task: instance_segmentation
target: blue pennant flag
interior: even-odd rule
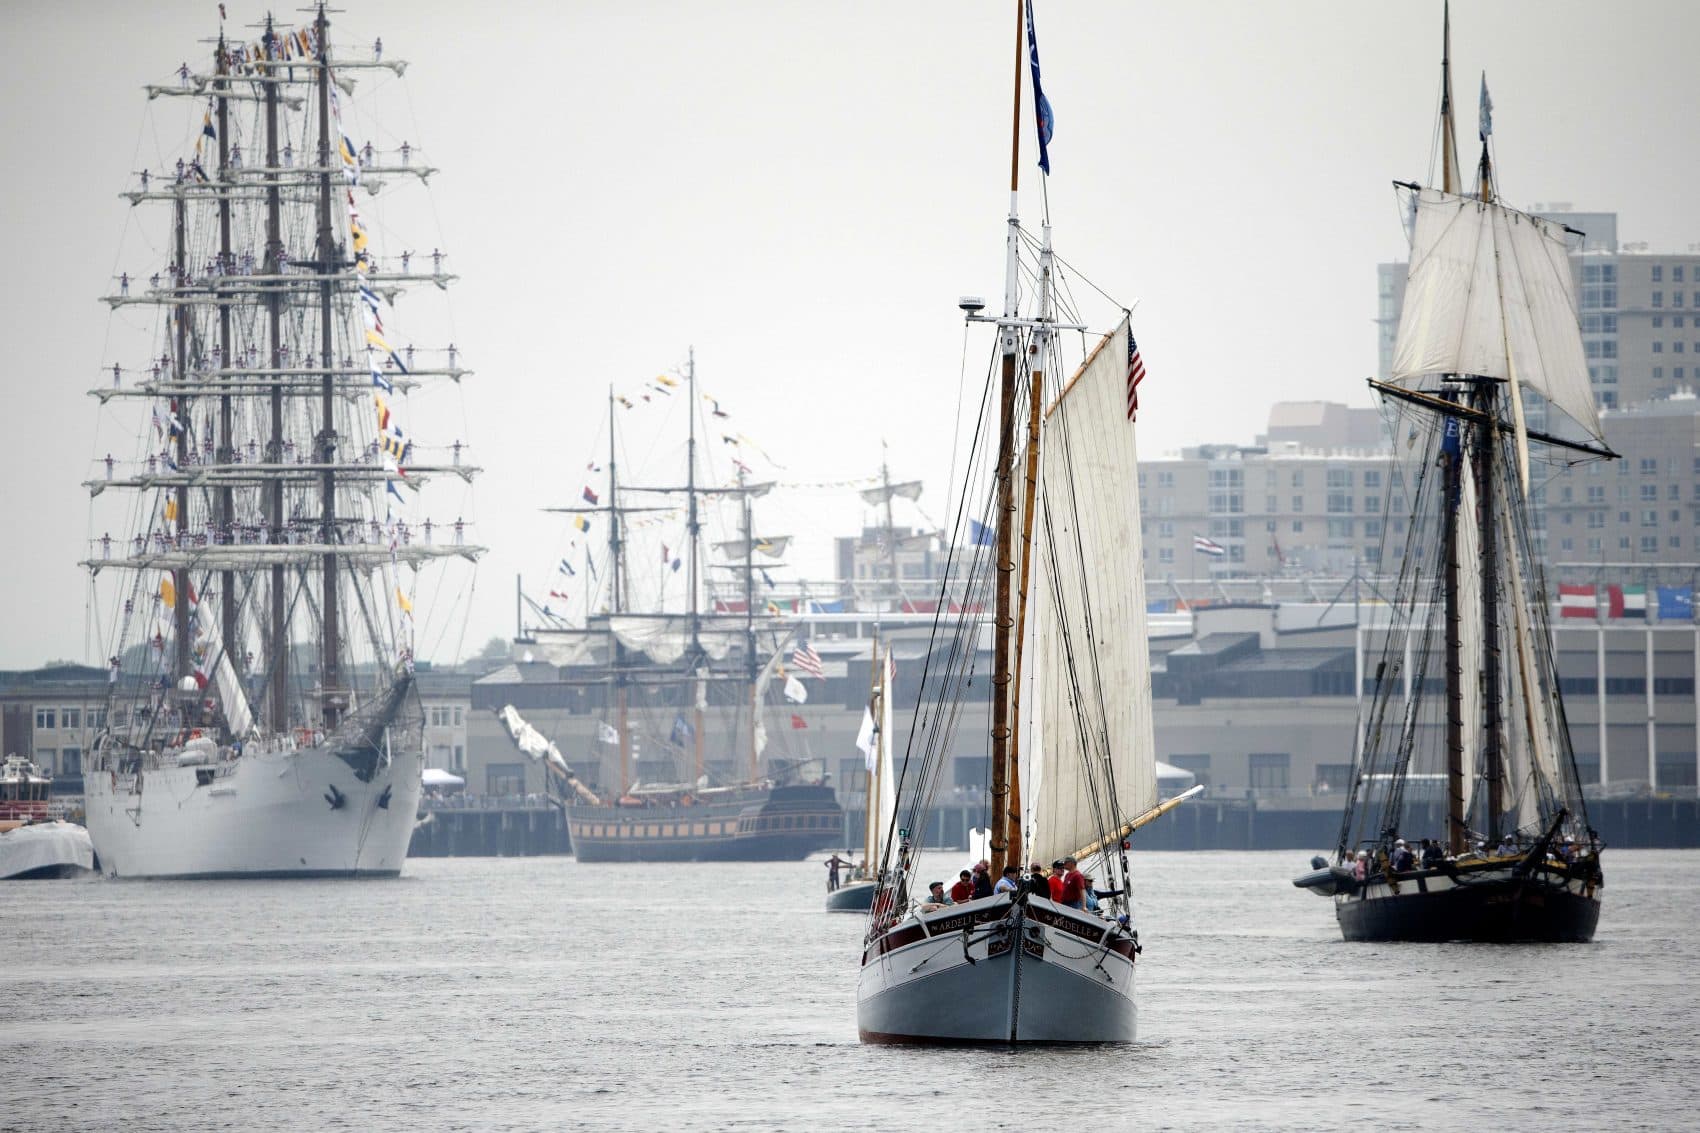
[[[995,532],[994,528],[977,520],[970,519],[970,526],[971,544],[978,546],[991,546],[994,542]]]
[[[566,559],[561,559],[560,564],[561,570],[570,576],[576,576],[576,571]]]
[[[1054,116],[1050,105],[1042,90],[1040,78],[1040,66],[1032,4],[1032,0],[1027,0],[1026,12],[1027,18],[1027,31],[1038,141],[1040,152],[1039,167],[1048,175],[1050,169],[1048,157],[1048,144],[1052,138],[1054,129]]]

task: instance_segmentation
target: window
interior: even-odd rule
[[[1641,537],[1640,545],[1641,552],[1651,554],[1656,553],[1658,549],[1658,537],[1655,535],[1646,535]]]
[[[1327,513],[1332,514],[1351,514],[1354,509],[1354,496],[1344,492],[1330,492],[1327,497]]]
[[[1315,768],[1314,788],[1319,793],[1342,792],[1349,790],[1351,774],[1351,763],[1338,763],[1328,764],[1318,763]]]
[[[1561,540],[1561,550],[1565,552],[1570,552],[1574,550],[1574,540],[1570,538],[1565,538]]]
[[[1655,484],[1644,484],[1640,486],[1641,488],[1641,499],[1645,502],[1655,502],[1658,498],[1658,486]]]
[[[1673,317],[1672,322],[1673,327],[1677,329],[1683,329],[1685,325],[1685,316],[1678,315]]]
[[[1268,495],[1266,498],[1266,512],[1271,514],[1278,511],[1278,498],[1274,495]]]
[[[1655,329],[1662,329],[1664,325],[1664,317],[1661,315],[1655,315],[1651,317],[1651,326]]]
[[[1296,488],[1302,488],[1304,485],[1304,473],[1302,469],[1292,471],[1291,482],[1291,487]]]
[[[1292,510],[1296,512],[1300,512],[1304,511],[1304,496],[1296,495],[1292,499]]]
[[[521,763],[493,763],[486,766],[487,794],[495,796],[516,796],[524,793],[524,779],[525,765]]]
[[[57,761],[57,750],[50,748],[45,749],[37,748],[34,755],[34,762],[45,772],[50,776],[56,773]]]
[[[1641,458],[1640,463],[1640,471],[1642,475],[1649,475],[1656,474],[1657,470],[1657,460],[1654,458]]]
[[[1298,519],[1292,520],[1292,533],[1302,533],[1304,529],[1303,521]],[[1700,516],[1700,511],[1696,513]]]
[[[1380,510],[1380,497],[1376,496],[1366,496],[1363,500],[1363,511],[1367,514],[1379,514]]]
[[[60,774],[67,776],[77,776],[82,774],[81,748],[69,747],[62,750],[60,762]]]
[[[79,729],[81,725],[81,713],[79,708],[66,707],[61,709],[61,727],[65,729]]]
[[[1663,278],[1663,269],[1662,265],[1652,265],[1650,278],[1652,282],[1662,282]]]
[[[1353,475],[1350,469],[1329,468],[1326,473],[1326,484],[1329,489],[1346,489],[1352,487]]]
[[[1173,520],[1160,520],[1157,525],[1159,539],[1160,538],[1166,539],[1173,538],[1175,531],[1175,525]]]
[[[1354,526],[1352,519],[1328,519],[1328,537],[1332,540],[1347,540],[1352,538]]]
[[[1378,519],[1365,519],[1363,526],[1363,533],[1366,538],[1380,538],[1382,534],[1382,521]]]
[[[465,768],[465,747],[462,745],[454,745],[453,752],[452,769],[458,772],[464,772]]]
[[[1161,515],[1169,515],[1174,513],[1174,497],[1166,496],[1159,499],[1158,513]]]
[[[1369,469],[1364,471],[1363,478],[1363,485],[1367,490],[1381,487],[1381,472],[1377,469]]]
[[[1159,549],[1159,562],[1162,564],[1172,564],[1174,561],[1174,550],[1170,547],[1164,547]]]
[[[453,725],[458,726],[463,725],[463,709],[460,705],[453,708]]]
[[[1672,270],[1671,278],[1673,282],[1684,282],[1684,265],[1673,265]]]
[[[37,730],[52,729],[57,728],[57,717],[55,708],[37,708],[35,715],[35,726]]]
[[[1668,485],[1667,496],[1668,500],[1672,502],[1676,502],[1680,501],[1681,495],[1681,485],[1673,483]]]
[[[1159,488],[1173,488],[1175,484],[1174,471],[1158,471],[1158,484]]]
[[[1656,290],[1651,293],[1651,306],[1654,308],[1662,308],[1664,305],[1664,293]]]
[[[1643,509],[1641,516],[1641,526],[1646,527],[1654,527],[1658,526],[1658,513],[1657,509]]]
[[[1250,753],[1248,763],[1250,786],[1254,789],[1286,789],[1289,785],[1290,757],[1289,753]]]

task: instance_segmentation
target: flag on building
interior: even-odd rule
[[[1693,621],[1693,587],[1671,587],[1659,586],[1657,590],[1658,616],[1661,621]]]
[[[1142,359],[1130,326],[1128,333],[1128,363],[1126,379],[1127,420],[1135,421],[1138,406],[1137,389],[1145,374]]]
[[[1561,618],[1584,618],[1593,619],[1597,617],[1598,603],[1594,586],[1577,584],[1559,584],[1559,601]]]
[[[800,640],[794,650],[792,656],[792,662],[795,668],[801,672],[817,679],[824,679],[821,659],[806,640]]]
[[[1226,548],[1206,536],[1195,534],[1193,544],[1193,551],[1213,557],[1222,557],[1226,555]]]
[[[1607,617],[1614,619],[1629,617],[1644,619],[1646,614],[1646,598],[1645,587],[1641,585],[1620,586],[1607,585]]]

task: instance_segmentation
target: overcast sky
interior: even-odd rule
[[[454,341],[475,374],[460,392],[420,397],[419,428],[463,437],[486,472],[469,500],[450,488],[437,522],[463,511],[490,552],[464,600],[438,599],[472,647],[512,631],[515,574],[544,596],[570,533],[541,507],[575,500],[606,443],[606,389],[634,390],[697,352],[699,378],[782,483],[821,484],[874,475],[886,439],[896,478],[925,478],[924,513],[946,518],[948,431],[964,359],[960,293],[1000,294],[1014,19],[1003,3],[576,3],[518,5],[345,0],[332,35],[339,49],[367,55],[374,36],[411,65],[404,84],[365,81],[352,101],[361,129],[381,147],[406,139],[440,169],[428,196],[379,214],[378,256],[441,247],[461,280],[443,306],[400,304],[391,323],[422,348]],[[1045,85],[1056,116],[1049,197],[1058,250],[1134,314],[1147,370],[1139,429],[1146,456],[1206,441],[1251,441],[1275,399],[1330,399],[1363,406],[1376,359],[1374,264],[1403,254],[1392,178],[1428,180],[1438,85],[1440,3],[1052,2],[1037,12]],[[215,2],[12,6],[0,56],[9,110],[0,132],[6,392],[0,439],[10,500],[0,667],[105,655],[85,638],[86,577],[76,565],[93,530],[83,488],[116,429],[140,429],[140,404],[101,410],[85,393],[114,362],[134,367],[123,323],[97,302],[120,269],[142,278],[163,265],[146,222],[117,197],[141,166],[168,167],[192,132],[186,101],[147,101],[141,89],[209,56]],[[1619,212],[1619,238],[1677,251],[1700,242],[1695,108],[1700,106],[1700,4],[1531,0],[1454,5],[1454,57],[1467,163],[1480,71],[1493,91],[1499,188],[1509,202]],[[816,488],[782,491],[763,503],[762,532],[797,535],[786,576],[830,574],[830,539],[865,519],[853,491]],[[621,420],[627,457],[660,477],[676,459],[683,415],[644,405]],[[450,660],[463,640],[438,622],[425,651]],[[966,352],[969,375],[983,372],[990,336],[976,331]],[[227,0],[233,35],[265,9]],[[1023,186],[1037,186],[1031,130],[1023,130]],[[721,445],[712,473],[728,475],[730,450]]]

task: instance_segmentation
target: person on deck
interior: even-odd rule
[[[973,867],[971,879],[973,892],[972,896],[976,899],[992,895],[994,885],[989,872],[989,861],[982,860]]]
[[[1059,892],[1059,903],[1079,910],[1085,907],[1084,897],[1087,887],[1084,875],[1078,870],[1076,858],[1070,857],[1063,860],[1063,874]]]
[[[1050,898],[1050,890],[1043,866],[1037,862],[1033,862],[1030,867],[1030,871],[1027,881],[1027,886],[1031,895]]]
[[[1396,839],[1390,861],[1390,868],[1395,872],[1407,872],[1415,868],[1415,857],[1403,839]]]
[[[1062,895],[1063,879],[1066,872],[1065,863],[1062,859],[1053,861],[1050,873],[1047,879],[1049,897],[1053,902],[1062,903]]]
[[[1515,856],[1520,853],[1519,849],[1512,835],[1508,833],[1504,837],[1498,847],[1496,852],[1501,856]]]
[[[1352,868],[1354,878],[1361,883],[1366,879],[1369,868],[1368,851],[1359,850],[1356,855]]]
[[[923,912],[933,908],[937,908],[951,903],[944,891],[944,882],[936,881],[929,884],[928,895],[923,900],[921,907]]]
[[[994,893],[1009,892],[1019,892],[1022,887],[1020,877],[1020,867],[1013,865],[1009,865],[1004,868],[1002,878],[994,885]]]
[[[828,892],[836,891],[840,886],[840,869],[844,866],[852,864],[847,860],[839,858],[836,853],[825,863],[828,870]]]
[[[1421,847],[1420,861],[1422,868],[1427,869],[1439,868],[1444,862],[1445,854],[1438,841],[1426,838],[1422,840]]]
[[[969,870],[962,870],[956,883],[950,888],[949,897],[951,903],[958,904],[971,900],[974,896],[974,886]]]

